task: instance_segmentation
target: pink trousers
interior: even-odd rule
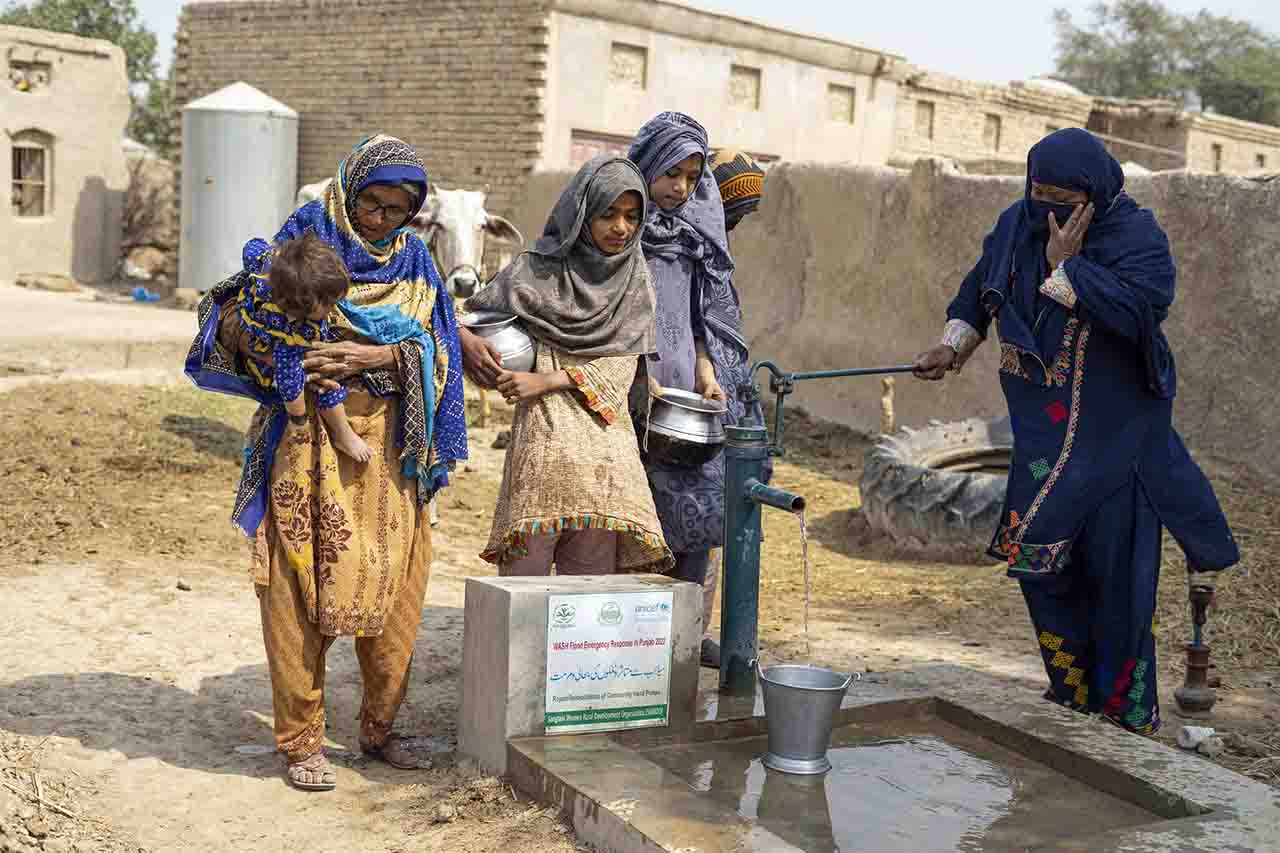
[[[557,575],[578,575],[611,574],[615,572],[617,559],[617,534],[612,530],[594,530],[568,531],[558,534],[531,536],[528,540],[528,554],[500,567],[501,576],[548,576],[554,562]]]

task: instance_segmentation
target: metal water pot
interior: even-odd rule
[[[535,341],[520,326],[515,316],[495,312],[482,311],[465,314],[457,322],[493,346],[501,356],[503,369],[514,372],[532,372],[535,362],[536,350]]]
[[[664,387],[660,396],[651,396],[647,427],[640,425],[642,446],[649,457],[666,464],[688,468],[700,467],[713,459],[723,450],[725,439],[722,418],[726,411],[725,405],[693,393]]]

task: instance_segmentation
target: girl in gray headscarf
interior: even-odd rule
[[[674,563],[663,537],[640,457],[634,428],[628,415],[627,397],[641,357],[656,349],[654,297],[639,240],[647,201],[646,182],[636,166],[624,158],[601,156],[586,164],[565,189],[534,249],[521,255],[466,304],[466,309],[515,315],[539,345],[533,373],[502,372],[497,383],[505,398],[516,406],[499,499],[484,559],[499,565],[502,575],[547,575],[554,562],[558,574],[597,574],[618,571],[665,571]]]

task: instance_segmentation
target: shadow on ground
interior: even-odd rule
[[[162,428],[174,435],[189,441],[196,450],[225,459],[239,461],[243,459],[244,433],[221,421],[206,417],[195,417],[183,415],[170,414],[163,417]]]
[[[236,752],[238,745],[273,746],[271,686],[266,664],[254,664],[202,679],[196,692],[141,675],[106,672],[40,674],[0,686],[0,728],[27,736],[76,738],[85,749],[118,752],[132,760],[150,758],[184,769],[257,778],[281,776],[282,762],[263,759],[263,755]],[[462,618],[459,608],[428,607],[424,610],[409,693],[396,725],[398,735],[452,737],[455,726]],[[414,778],[359,753],[357,716],[360,708],[360,674],[353,643],[344,637],[329,651],[326,681],[328,738],[342,748],[330,752],[332,760],[378,782],[412,782]]]

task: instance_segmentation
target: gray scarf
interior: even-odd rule
[[[643,212],[647,206],[647,186],[638,168],[626,158],[603,155],[588,162],[570,182],[555,205],[543,233],[532,250],[521,254],[483,289],[464,303],[467,311],[491,311],[516,316],[531,335],[555,349],[583,357],[648,354],[656,351],[655,300],[641,246],[642,226],[618,255],[607,255],[596,247],[590,236],[590,224],[628,190],[639,194]]]

